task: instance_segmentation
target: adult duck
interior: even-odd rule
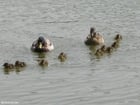
[[[88,45],[99,45],[104,44],[104,40],[103,36],[102,36],[98,33],[96,33],[94,28],[91,28],[90,31],[90,33],[85,41],[85,44]]]
[[[31,47],[31,50],[35,52],[46,52],[50,51],[54,49],[54,46],[52,42],[51,43],[49,39],[45,39],[45,38],[41,36],[35,41],[34,41]]]

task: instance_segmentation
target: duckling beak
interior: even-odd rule
[[[42,43],[39,43],[39,47],[41,50],[42,47]]]

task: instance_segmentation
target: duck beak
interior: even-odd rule
[[[42,43],[39,43],[39,47],[41,50],[42,47]]]

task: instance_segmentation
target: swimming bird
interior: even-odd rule
[[[62,62],[63,62],[67,59],[67,55],[63,52],[61,52],[58,57],[58,59]]]
[[[5,69],[14,69],[14,65],[13,64],[5,63],[3,65]]]
[[[106,46],[104,45],[102,45],[100,49],[101,49],[102,52],[106,52]]]
[[[122,36],[119,34],[117,34],[114,39],[118,41],[122,40]]]
[[[41,36],[35,41],[34,41],[31,47],[31,50],[35,52],[46,52],[50,51],[54,49],[54,46],[52,42],[51,43],[49,39],[45,39],[45,38]]]
[[[111,47],[114,48],[118,48],[119,47],[119,43],[120,42],[116,41],[112,43]]]
[[[107,53],[111,53],[113,50],[113,48],[111,47],[107,47],[106,50]]]
[[[90,31],[90,36],[89,34],[86,40],[85,39],[85,44],[88,45],[99,45],[104,43],[104,39],[103,36],[102,36],[98,33],[96,33],[94,28],[91,28]]]
[[[15,67],[19,67],[17,68],[21,67],[25,67],[27,65],[25,64],[27,63],[23,62],[17,60],[15,63]]]

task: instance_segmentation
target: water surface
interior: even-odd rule
[[[1,67],[0,74],[0,105],[3,101],[18,102],[19,105],[139,105],[140,103],[140,66],[139,67],[140,59],[139,43],[140,37],[139,23],[140,17],[140,0],[75,0],[68,0],[70,1],[61,0],[0,0],[0,47],[1,45],[0,58]],[[106,45],[110,45],[113,41],[114,36],[119,33],[124,37],[120,44],[120,47],[110,55],[106,55],[98,59],[94,54],[94,50],[85,45],[84,41],[89,33],[89,29],[93,26],[97,29],[95,30],[104,36]],[[54,44],[55,50],[46,54],[37,54],[30,51],[30,47],[33,41],[40,36],[48,37]],[[13,63],[17,60],[25,61],[27,63],[27,67],[22,69],[9,72],[5,72],[2,65],[5,62]],[[60,52],[64,51],[67,54],[68,58],[65,62],[61,63],[57,58]],[[49,63],[49,66],[45,68],[40,67],[37,62],[38,59],[47,59]]]

